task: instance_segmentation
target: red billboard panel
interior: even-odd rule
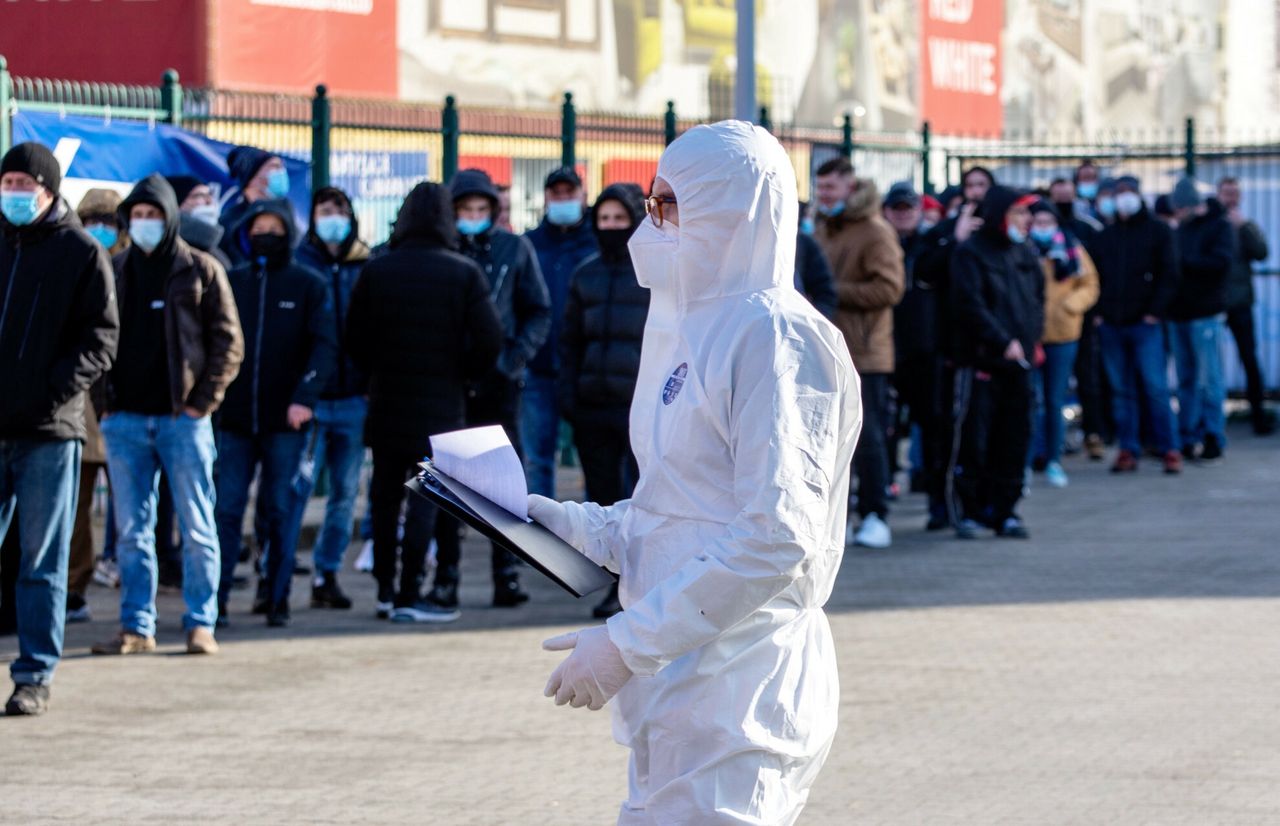
[[[1000,96],[1002,71],[1001,32],[1003,24],[1003,3],[996,0],[921,0],[922,44],[921,100],[923,116],[935,131],[949,134],[994,135],[1002,131],[1003,111]]]

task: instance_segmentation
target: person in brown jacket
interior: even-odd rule
[[[1064,438],[1063,405],[1082,333],[1085,315],[1097,302],[1100,290],[1098,274],[1090,257],[1061,219],[1055,207],[1042,199],[1031,206],[1032,222],[1029,235],[1038,252],[1045,275],[1045,325],[1042,339],[1043,355],[1035,375],[1040,405],[1033,419],[1032,452],[1031,462],[1034,469],[1044,471],[1047,483],[1056,488],[1065,487],[1069,481],[1060,461]]]
[[[858,479],[858,513],[863,522],[850,538],[851,543],[873,548],[888,548],[892,537],[886,521],[888,510],[887,488],[891,482],[886,430],[888,421],[889,385],[895,366],[893,309],[905,293],[904,256],[896,232],[882,216],[880,196],[872,180],[855,178],[850,163],[842,158],[824,163],[817,171],[820,220],[814,233],[833,270],[838,302],[835,323],[843,333],[854,364],[860,376],[863,411],[863,430],[854,457],[854,469]]]

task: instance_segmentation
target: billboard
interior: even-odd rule
[[[921,15],[921,99],[923,115],[939,133],[999,134],[1003,124],[1003,107],[1001,99],[1001,39],[1003,24],[1003,3],[975,0],[924,0]]]

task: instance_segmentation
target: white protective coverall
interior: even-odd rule
[[[666,149],[657,170],[678,199],[679,227],[655,228],[647,218],[630,243],[639,279],[651,289],[651,305],[630,421],[631,441],[641,474],[632,498],[609,507],[584,504],[584,554],[620,573],[621,612],[608,621],[608,635],[634,674],[613,700],[615,738],[632,750],[628,796],[619,824],[793,824],[835,737],[839,695],[835,649],[823,610],[842,559],[851,459],[861,425],[859,382],[841,334],[792,286],[798,206],[795,173],[781,145],[766,130],[736,120],[692,128]]]

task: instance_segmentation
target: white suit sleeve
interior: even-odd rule
[[[722,535],[644,597],[608,621],[610,637],[633,672],[649,676],[686,653],[707,644],[770,602],[806,573],[820,554],[833,553],[828,521],[833,518],[832,480],[840,477],[837,468],[844,399],[850,380],[824,342],[806,341],[792,331],[761,324],[737,349],[727,427],[735,472],[731,483],[739,510]]]
[[[630,504],[630,499],[621,501],[609,506],[603,506],[591,502],[583,503],[567,502],[561,503],[569,510],[576,509],[582,521],[583,544],[573,543],[583,555],[596,564],[618,574],[621,569],[616,551],[621,547],[621,524]]]

